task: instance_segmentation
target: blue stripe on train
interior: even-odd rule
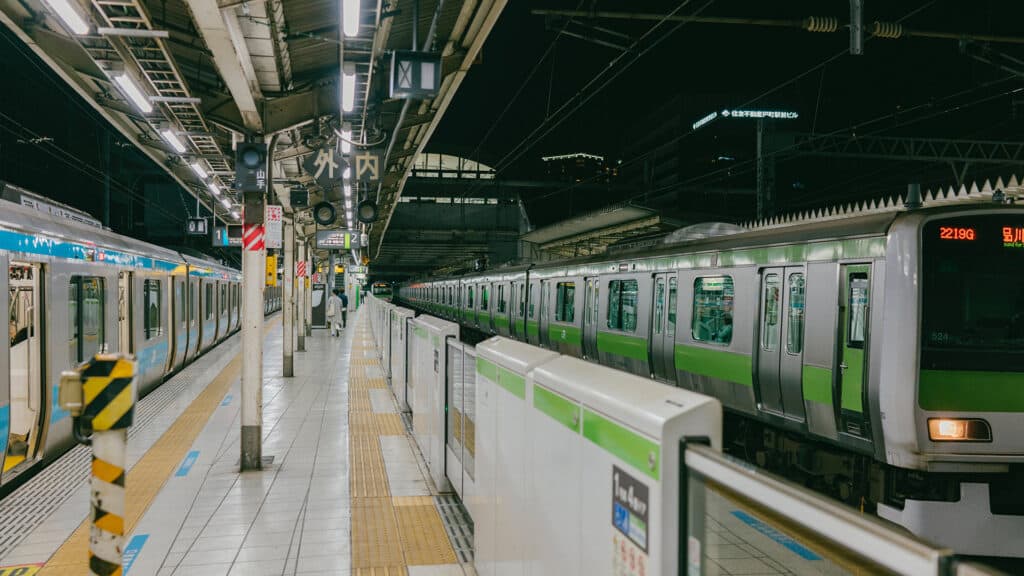
[[[3,457],[6,452],[9,435],[10,417],[10,408],[9,404],[4,406],[0,406],[0,461],[2,461]]]

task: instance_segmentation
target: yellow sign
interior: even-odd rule
[[[266,256],[266,286],[273,287],[277,287],[277,256]]]
[[[308,289],[310,288],[311,284],[311,280],[309,277],[305,277],[305,288]]]
[[[335,265],[335,272],[338,273],[343,273],[346,271],[345,270],[344,266],[340,265]]]
[[[0,567],[0,576],[31,576],[37,574],[44,564],[26,564],[24,565],[8,566]]]

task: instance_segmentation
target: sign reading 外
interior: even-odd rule
[[[345,161],[339,153],[336,147],[330,146],[323,146],[314,153],[307,156],[304,162],[304,166],[307,172],[313,176],[321,186],[326,187],[341,177],[347,165]]]

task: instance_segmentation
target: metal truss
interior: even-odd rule
[[[859,158],[979,164],[1010,164],[1024,162],[1024,142],[961,140],[934,138],[915,138],[872,136],[855,137],[847,136],[825,136],[805,134],[798,134],[793,147],[787,150],[785,154],[804,154],[846,158]]]

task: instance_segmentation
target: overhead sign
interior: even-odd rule
[[[204,236],[208,234],[208,220],[205,218],[188,218],[186,227],[188,235],[200,236]]]
[[[351,249],[353,246],[353,234],[347,230],[320,230],[316,232],[316,242],[317,248],[340,249]]]
[[[390,84],[390,98],[431,99],[436,97],[440,88],[441,72],[441,54],[435,53],[401,50],[397,50],[392,53],[392,60]]]
[[[368,274],[368,266],[352,265],[347,266],[347,272],[353,274]]]
[[[265,269],[266,275],[266,286],[273,287],[277,286],[277,256],[266,256],[266,265]]]
[[[256,192],[265,193],[267,189],[267,147],[266,143],[245,142],[236,144],[236,187],[244,192]]]
[[[361,150],[354,154],[353,159],[355,175],[354,176],[357,181],[375,184],[382,178],[384,166],[384,150],[380,148]]]
[[[312,175],[321,187],[328,187],[335,181],[341,177],[347,164],[338,151],[336,147],[330,146],[323,146],[314,153],[307,156],[304,162],[304,166],[308,174]]]
[[[266,248],[274,248],[279,249],[282,247],[283,207],[279,206],[267,205],[265,209],[265,240]]]
[[[214,235],[213,246],[218,247],[233,247],[242,245],[242,225],[228,225],[225,227],[216,227]]]

